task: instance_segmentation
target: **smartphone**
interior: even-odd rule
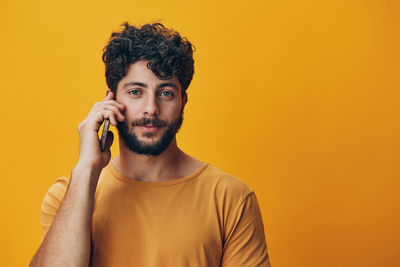
[[[100,146],[101,152],[104,152],[106,137],[109,129],[110,123],[109,119],[108,118],[104,120],[103,130],[102,133],[100,141]]]

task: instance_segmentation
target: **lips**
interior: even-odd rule
[[[160,128],[160,127],[149,124],[148,125],[144,125],[143,127],[148,128]]]
[[[148,132],[155,132],[159,130],[160,128],[161,127],[157,127],[150,124],[146,124],[148,125],[140,126],[136,126],[138,127],[142,130]]]

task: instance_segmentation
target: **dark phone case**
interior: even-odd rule
[[[102,135],[100,141],[100,147],[102,152],[104,152],[106,138],[109,128],[109,123],[110,125],[109,119],[105,119],[103,128]]]

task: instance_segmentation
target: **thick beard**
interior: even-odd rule
[[[137,138],[136,133],[129,133],[129,128],[126,122],[118,122],[117,127],[119,134],[122,138],[125,144],[131,151],[135,153],[140,154],[151,156],[157,156],[161,154],[170,144],[178,132],[182,124],[183,120],[183,109],[179,116],[172,121],[171,124],[166,125],[167,129],[158,142],[154,144],[145,144]]]

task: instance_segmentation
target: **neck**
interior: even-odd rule
[[[119,141],[120,154],[114,158],[112,164],[122,175],[134,179],[147,182],[156,182],[169,180],[175,178],[179,178],[180,171],[180,167],[184,161],[186,161],[188,156],[177,146],[176,138],[174,138],[169,146],[159,156],[149,156],[135,153],[125,146],[124,142],[120,136]]]

